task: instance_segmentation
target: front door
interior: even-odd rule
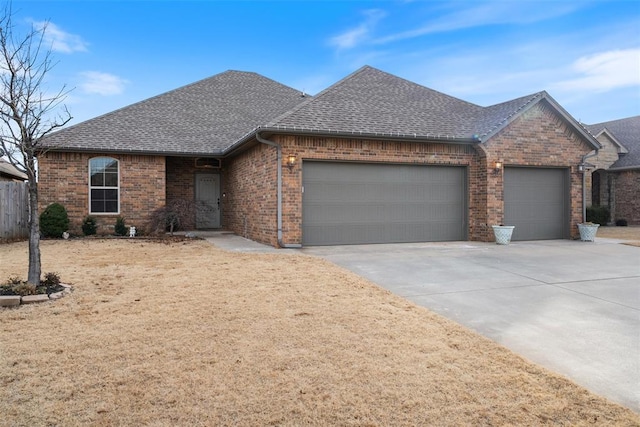
[[[209,174],[196,174],[196,228],[201,229],[220,228],[220,179],[219,175]]]

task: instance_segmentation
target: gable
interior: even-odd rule
[[[551,164],[557,160],[558,164],[564,164],[568,161],[572,163],[579,163],[582,156],[593,150],[592,144],[573,126],[565,121],[549,103],[543,101],[534,104],[518,115],[489,139],[483,143],[491,152],[508,152],[513,159],[527,158],[534,164]]]
[[[510,113],[489,131],[482,140],[487,141],[496,135],[516,120],[527,116],[529,111],[537,109],[545,111],[549,118],[556,122],[555,126],[559,129],[563,129],[563,132],[567,137],[572,138],[579,144],[584,144],[588,150],[601,149],[600,144],[590,132],[570,115],[548,94],[544,90],[529,97],[525,97],[506,103],[516,107],[515,102],[519,102],[526,101],[515,110]],[[487,107],[488,111],[494,110],[497,106]],[[544,138],[544,129],[540,129],[542,138]],[[508,110],[503,109],[500,114],[504,115]]]
[[[616,162],[610,168],[611,170],[620,169],[618,170],[640,168],[640,116],[631,117],[587,126],[590,131],[598,136],[605,135],[620,146],[619,153],[621,154]]]

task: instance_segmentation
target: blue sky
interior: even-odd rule
[[[73,89],[66,100],[73,124],[230,69],[252,71],[313,95],[366,64],[484,107],[545,89],[575,118],[589,124],[640,115],[640,1],[399,1],[94,1],[90,0],[60,1],[13,0],[14,20],[19,30],[48,21],[46,44],[52,48],[57,64],[46,83],[52,91],[64,84]]]

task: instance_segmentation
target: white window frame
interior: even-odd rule
[[[89,204],[88,208],[91,215],[120,215],[120,160],[112,157],[104,156],[100,156],[98,157],[94,157],[89,159],[88,166],[88,182]],[[112,160],[116,162],[117,170],[117,186],[93,186],[91,183],[91,170],[92,162],[100,159],[105,159]],[[117,192],[117,212],[93,212],[92,207],[92,197],[91,199],[93,189],[111,190],[115,189]]]

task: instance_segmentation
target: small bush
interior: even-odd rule
[[[7,285],[18,285],[22,283],[22,280],[16,276],[12,276],[14,277],[10,277],[7,281]]]
[[[46,208],[40,215],[40,230],[44,237],[52,237],[59,238],[63,236],[61,235],[69,229],[69,218],[66,209],[60,203],[53,203]]]
[[[97,233],[97,222],[95,217],[91,216],[88,216],[84,218],[82,225],[82,229],[83,233],[85,236],[94,235]]]
[[[21,295],[19,296],[42,294],[49,294],[62,291],[65,287],[60,284],[60,276],[56,273],[50,272],[45,274],[44,279],[41,279],[39,287],[22,280],[17,277],[10,277],[4,284],[0,284],[0,295]]]
[[[615,222],[616,226],[628,226],[628,223],[626,219],[617,219]]]
[[[609,222],[610,218],[610,212],[608,208],[604,206],[599,206],[595,205],[587,207],[586,212],[586,218],[587,222],[592,222],[601,225],[605,225]]]
[[[36,286],[32,284],[28,283],[24,283],[19,285],[14,286],[13,290],[16,294],[21,296],[32,295],[36,294]]]
[[[54,272],[49,272],[45,274],[45,278],[41,282],[42,285],[47,286],[56,286],[60,284],[60,278],[58,274]]]
[[[182,228],[183,224],[187,224],[195,218],[196,209],[195,204],[192,200],[184,199],[173,199],[167,203],[167,205],[161,207],[152,212],[150,222],[148,226],[150,234],[156,234],[168,231],[173,235],[173,232]]]
[[[123,217],[120,217],[116,218],[116,221],[114,229],[116,235],[120,236],[124,236],[128,235],[128,229],[125,224],[125,220]]]

